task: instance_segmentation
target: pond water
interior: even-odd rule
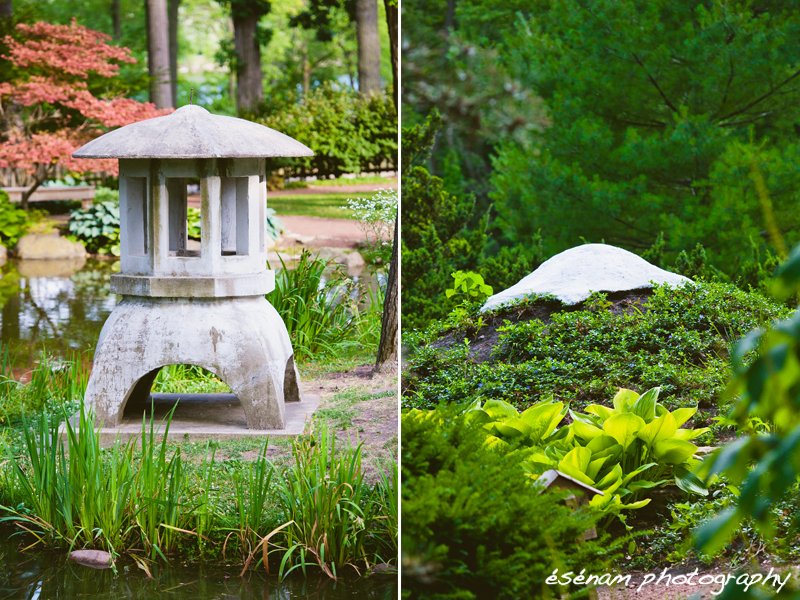
[[[114,263],[95,260],[73,259],[65,260],[9,261],[1,267],[2,277],[0,285],[0,343],[8,352],[12,363],[19,367],[31,367],[43,352],[59,358],[68,358],[76,352],[93,352],[103,324],[117,303],[118,297],[110,293],[110,277],[116,268]]]
[[[80,258],[67,260],[32,260],[26,261],[10,260],[0,267],[0,342],[3,351],[7,350],[17,375],[32,367],[44,351],[52,357],[70,360],[77,352],[92,355],[103,324],[121,297],[110,293],[110,275],[119,270],[119,262]],[[376,290],[378,285],[374,278],[366,277],[366,272],[358,276],[350,274],[354,280],[358,280]]]
[[[312,577],[307,579],[291,577],[282,582],[275,578],[267,577],[263,571],[250,571],[244,578],[239,577],[240,567],[172,564],[168,566],[152,565],[151,570],[152,580],[131,561],[119,563],[116,576],[111,569],[97,570],[79,565],[68,559],[67,554],[58,554],[45,550],[30,550],[24,553],[19,551],[19,538],[8,539],[4,531],[0,536],[0,600],[11,599],[37,600],[91,598],[95,600],[140,599],[145,600],[171,598],[200,600],[247,599],[270,600],[313,598],[317,600],[339,600],[356,598],[366,600],[393,600],[398,598],[397,577],[382,576],[334,581],[327,578]]]

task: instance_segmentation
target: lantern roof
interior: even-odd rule
[[[289,157],[314,156],[313,151],[291,137],[259,124],[242,119],[212,114],[198,105],[186,105],[168,115],[137,122],[112,131],[86,144],[73,153],[73,158],[123,158],[168,159],[275,157]]]

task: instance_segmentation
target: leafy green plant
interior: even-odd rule
[[[477,312],[478,303],[493,293],[492,287],[485,284],[482,275],[469,271],[457,271],[451,274],[455,281],[452,288],[446,290],[445,294],[448,299],[456,295],[464,297],[460,304],[454,307],[446,317],[446,324],[452,327],[462,327],[479,330],[483,324],[483,317]]]
[[[619,511],[641,508],[649,504],[649,499],[638,500],[646,491],[666,484],[672,481],[687,493],[706,495],[707,490],[692,470],[696,466],[691,460],[698,448],[689,441],[707,432],[708,428],[694,429],[681,428],[696,412],[697,408],[681,408],[671,412],[658,402],[659,388],[654,388],[640,395],[631,390],[621,389],[615,396],[612,407],[596,404],[587,407],[586,414],[570,411],[561,402],[541,402],[520,413],[512,406],[499,400],[489,400],[482,407],[478,401],[470,407],[466,414],[470,420],[481,424],[488,433],[487,443],[492,446],[500,444],[522,444],[536,450],[522,461],[523,470],[536,477],[549,469],[556,469],[585,484],[601,490],[605,495],[592,497],[591,504],[606,515],[623,517]],[[557,428],[568,412],[573,422],[565,427]]]
[[[315,175],[319,178],[379,169],[394,169],[397,162],[397,114],[391,97],[384,93],[362,95],[351,89],[342,89],[329,81],[302,94],[290,94],[277,105],[265,107],[266,116],[258,120],[263,124],[291,136],[312,149],[316,155],[312,157],[285,159],[268,159],[268,171],[283,168],[285,177]]]
[[[105,199],[88,208],[75,210],[70,215],[68,225],[70,233],[77,239],[83,242],[90,253],[119,255],[119,231],[120,223],[118,191],[113,190],[101,194]]]
[[[329,263],[312,257],[308,251],[304,251],[294,268],[288,269],[281,258],[282,270],[277,274],[275,290],[269,294],[268,298],[283,319],[293,343],[295,354],[300,357],[310,358],[321,352],[335,352],[337,348],[363,342],[352,338],[365,318],[358,312],[357,301],[350,294],[361,295],[358,285],[348,280],[337,267],[333,267],[333,273],[326,276],[325,271],[333,266]]]
[[[7,192],[0,190],[0,240],[6,246],[10,248],[14,247],[19,239],[25,234],[29,225],[29,216],[27,212],[16,207],[10,202]]]

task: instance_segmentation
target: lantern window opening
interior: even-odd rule
[[[244,256],[249,255],[249,177],[221,177],[220,183],[221,203],[221,245],[220,252],[222,256]]]
[[[126,177],[125,182],[126,186],[125,203],[127,228],[127,255],[140,257],[146,256],[148,252],[148,220],[147,197],[147,177]]]
[[[188,210],[187,179],[183,177],[167,177],[166,186],[168,213],[168,256],[175,257],[201,258],[201,250],[188,250]]]

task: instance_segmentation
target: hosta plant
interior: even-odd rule
[[[696,446],[690,441],[707,432],[708,428],[693,429],[681,428],[696,412],[696,408],[681,408],[671,412],[657,402],[660,388],[656,387],[640,395],[632,390],[620,389],[613,401],[613,407],[594,404],[587,407],[585,414],[571,411],[559,402],[541,402],[520,413],[512,406],[499,400],[490,400],[482,406],[476,402],[466,412],[471,420],[477,420],[489,434],[486,443],[492,445],[511,443],[535,448],[525,460],[524,469],[535,478],[548,469],[556,469],[604,493],[591,499],[592,505],[609,515],[620,515],[620,510],[640,508],[649,503],[649,499],[639,500],[644,491],[668,484],[672,480],[687,493],[705,495],[708,491],[693,471]],[[573,423],[558,428],[568,412]]]

